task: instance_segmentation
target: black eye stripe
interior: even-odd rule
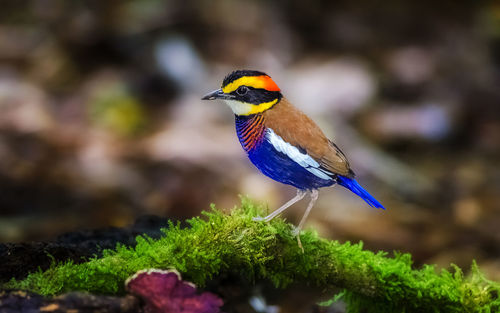
[[[250,86],[242,85],[238,87],[238,89],[235,90],[230,93],[231,94],[236,94],[236,92],[239,88],[243,87],[245,87],[247,88],[249,92],[254,91],[260,92],[275,93],[281,93],[277,91],[271,91],[261,88],[255,88]]]
[[[241,85],[240,87],[229,94],[234,96],[236,100],[257,105],[263,103],[272,101],[278,99],[278,102],[282,97],[281,92],[277,91],[271,91],[264,89],[260,88],[256,88],[248,86],[243,86],[247,88],[247,92],[243,94],[238,93],[238,89],[242,87]]]
[[[243,86],[241,86],[236,89],[236,93],[239,95],[243,95],[247,93],[249,89],[247,86],[241,85]]]

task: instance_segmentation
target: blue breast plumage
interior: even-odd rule
[[[283,141],[272,129],[266,127],[264,117],[262,114],[247,116],[236,116],[236,130],[240,143],[251,161],[262,173],[271,178],[282,183],[291,185],[303,190],[310,190],[333,185],[336,183],[336,175],[321,169],[318,163],[305,153]]]

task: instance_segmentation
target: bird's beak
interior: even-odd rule
[[[222,89],[217,89],[207,94],[203,97],[200,99],[205,100],[224,99],[233,99],[234,97],[234,96],[229,94],[225,94]]]

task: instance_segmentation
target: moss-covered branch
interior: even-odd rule
[[[445,270],[437,273],[431,265],[418,270],[411,268],[411,255],[398,253],[393,259],[383,252],[375,253],[362,249],[362,244],[340,243],[319,238],[313,231],[302,232],[301,238],[304,249],[303,253],[291,233],[292,226],[278,218],[267,224],[253,222],[252,217],[264,213],[260,207],[244,200],[241,208],[233,210],[230,215],[214,210],[205,214],[206,218],[195,218],[189,221],[191,227],[182,229],[179,225],[170,225],[169,229],[164,230],[165,236],[157,240],[139,237],[137,247],[131,248],[120,246],[114,251],[105,251],[104,256],[81,264],[68,263],[57,265],[44,272],[32,273],[25,280],[8,282],[4,287],[30,290],[46,295],[52,295],[75,290],[84,290],[96,293],[114,294],[122,292],[125,279],[136,271],[146,268],[174,268],[183,273],[183,277],[201,285],[217,275],[237,274],[251,281],[265,279],[270,280],[278,287],[284,287],[292,283],[303,283],[329,290],[339,287],[345,288],[344,297],[351,312],[356,312],[363,308],[367,312],[500,312],[500,284],[486,280],[473,263],[471,276],[466,279],[457,267],[453,274]]]

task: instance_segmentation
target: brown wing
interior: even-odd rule
[[[285,141],[295,146],[300,150],[304,150],[321,165],[322,168],[332,173],[350,177],[354,176],[346,157],[338,147],[326,137],[319,127],[307,116],[283,98],[282,100],[271,109],[264,112],[265,126],[270,128]]]

